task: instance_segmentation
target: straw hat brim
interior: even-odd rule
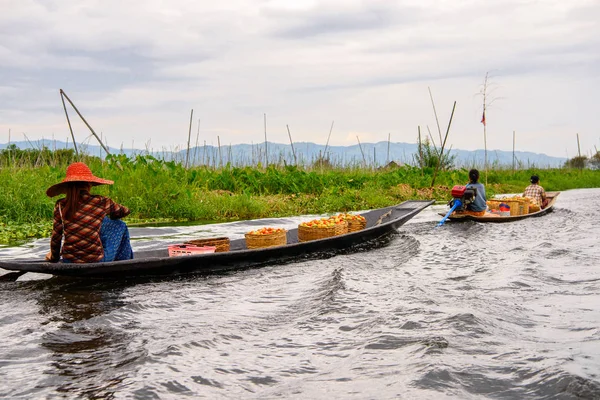
[[[74,182],[85,182],[89,183],[93,186],[104,185],[112,185],[115,181],[99,178],[94,176],[94,177],[89,179],[83,180],[79,178],[73,179],[66,178],[61,182],[52,186],[47,189],[46,193],[48,197],[53,197],[61,194],[65,194],[69,183]]]

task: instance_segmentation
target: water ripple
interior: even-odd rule
[[[26,274],[21,282],[0,284],[0,364],[2,380],[0,398],[128,398],[149,399],[192,398],[296,398],[525,399],[600,399],[600,312],[600,271],[597,267],[600,208],[600,189],[563,192],[558,200],[555,211],[543,217],[508,224],[452,223],[434,229],[441,206],[429,208],[401,228],[399,234],[379,244],[364,244],[362,253],[348,252],[325,259],[313,259],[213,276],[118,282],[91,282]],[[211,226],[131,229],[138,249],[161,245],[189,234],[241,236],[251,225],[236,223]],[[0,258],[43,254],[48,240],[41,240],[20,248],[0,249]],[[269,220],[272,226],[294,227],[298,219]],[[252,221],[253,227],[266,221]]]

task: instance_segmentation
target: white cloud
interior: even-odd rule
[[[1,1],[0,31],[0,131],[23,131],[33,138],[68,132],[58,94],[59,87],[66,91],[97,130],[126,143],[146,143],[150,137],[156,147],[172,147],[186,142],[190,108],[203,120],[202,135],[215,143],[217,134],[224,144],[264,140],[262,114],[268,114],[269,140],[288,143],[285,125],[289,124],[294,140],[325,142],[332,119],[336,121],[330,144],[356,144],[357,134],[362,142],[386,140],[415,142],[417,126],[435,128],[427,87],[433,90],[442,124],[446,124],[454,99],[458,104],[449,140],[454,148],[482,148],[480,99],[476,96],[486,71],[492,71],[498,100],[488,112],[488,148],[511,149],[512,131],[516,129],[519,148],[561,156],[576,146],[573,134],[579,131],[583,144],[593,148],[595,132],[594,105],[598,103],[600,52],[599,29],[600,5],[593,0],[429,1],[365,1],[269,0],[216,2],[184,0],[165,2],[154,0],[142,3],[109,0]],[[88,136],[84,128],[76,134]]]

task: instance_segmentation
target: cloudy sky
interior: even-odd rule
[[[448,122],[454,100],[458,103],[448,141],[455,149],[483,149],[482,98],[479,94],[487,71],[490,75],[489,107],[486,113],[488,149],[512,150],[512,131],[516,131],[517,150],[539,152],[562,157],[576,155],[578,132],[583,153],[600,146],[596,113],[600,103],[600,1],[596,0],[244,0],[207,1],[203,0],[0,0],[0,143],[7,143],[9,128],[12,140],[51,138],[65,140],[69,134],[58,90],[63,88],[98,133],[102,132],[110,146],[165,149],[186,146],[191,108],[194,112],[193,143],[200,118],[200,143],[218,144],[257,143],[264,140],[263,116],[266,112],[268,141],[288,143],[287,123],[294,141],[325,143],[331,123],[335,120],[330,145],[347,145],[381,141],[416,142],[418,125],[439,137],[428,89],[433,93],[442,131]],[[71,111],[76,138],[82,142],[90,133]]]

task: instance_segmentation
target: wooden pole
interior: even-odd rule
[[[581,158],[580,145],[579,135],[578,133],[576,134],[577,138],[578,153],[578,157]]]
[[[76,156],[78,156],[78,151],[75,140],[74,135],[66,107],[64,100],[64,93],[61,89],[60,91],[61,99],[63,107],[66,117],[70,131],[72,139],[73,139],[74,147]]]
[[[433,187],[435,182],[436,176],[441,164],[441,162],[443,159],[443,153],[447,139],[451,125],[451,124],[455,110],[456,105],[456,101],[455,100],[452,111],[445,135],[440,152],[436,169],[434,171],[434,175],[432,181],[431,187]]]
[[[67,95],[62,89],[60,89],[60,93],[64,96],[83,121],[100,144],[104,150],[107,154],[111,154],[107,147],[102,142],[93,129],[79,111],[71,100]],[[75,148],[75,144],[75,140],[74,143]]]
[[[188,137],[186,155],[185,167],[186,169],[188,168],[189,158],[190,143],[191,137],[192,119],[193,117],[193,109],[191,109],[190,119],[189,126]]]
[[[293,152],[294,162],[296,166],[297,164],[297,159],[294,147],[293,142],[290,131],[289,127],[286,123],[286,127],[287,129],[290,142],[292,151]]]
[[[389,157],[390,149],[390,145],[391,133],[388,133],[388,143],[387,150],[386,165],[389,164],[390,160]]]
[[[374,147],[373,150],[373,161],[374,159],[373,164],[373,169],[377,168],[376,167],[376,147]]]
[[[198,148],[198,142],[199,138],[200,126],[201,121],[199,118],[198,122],[198,126],[196,139],[195,143],[193,161],[194,165],[197,165],[197,161],[196,157]]]
[[[428,131],[429,137],[432,143],[434,152],[436,156],[440,156],[439,155],[438,151],[437,146],[435,143],[435,141],[432,135],[428,125],[426,126]],[[441,147],[441,143],[440,141],[440,145]]]

